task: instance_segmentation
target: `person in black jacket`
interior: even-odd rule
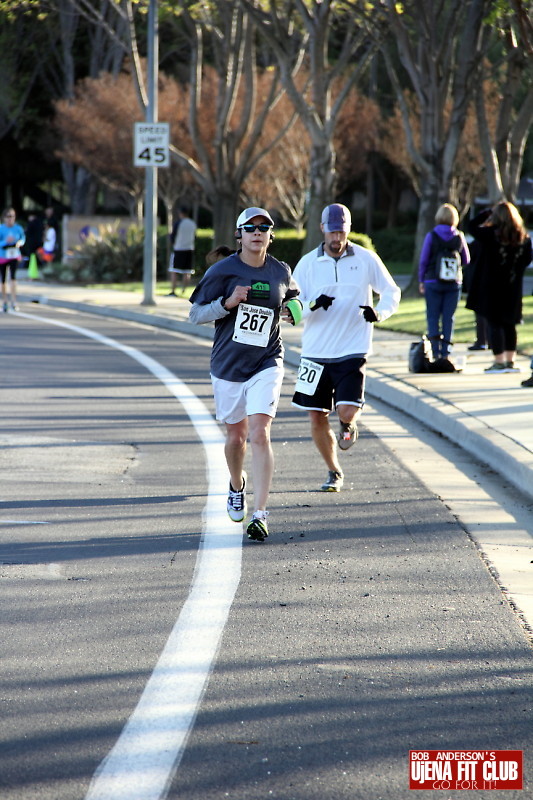
[[[523,275],[532,258],[532,245],[519,212],[513,204],[505,201],[497,204],[494,208],[485,210],[469,222],[469,232],[481,246],[481,252],[476,264],[466,302],[466,307],[485,317],[489,327],[489,338],[494,357],[494,363],[485,369],[485,373],[508,372],[519,372],[514,362],[517,344],[516,325],[520,323],[522,316]]]
[[[470,256],[470,261],[463,271],[463,292],[468,295],[471,285],[472,276],[475,271],[476,263],[481,253],[482,249],[480,243],[473,239],[469,244]],[[476,312],[475,315],[476,337],[474,343],[468,347],[468,350],[473,351],[487,350],[489,346],[488,329],[488,324],[485,318],[480,314]]]

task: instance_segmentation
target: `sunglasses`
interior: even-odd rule
[[[248,233],[252,233],[256,230],[262,232],[266,232],[270,230],[272,226],[266,223],[262,223],[257,225],[251,224],[246,224],[241,226],[241,229]]]

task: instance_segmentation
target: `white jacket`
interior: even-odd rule
[[[349,243],[343,256],[337,260],[325,254],[322,243],[317,249],[306,254],[299,261],[294,271],[294,277],[301,290],[299,298],[303,304],[304,331],[302,337],[302,355],[307,358],[326,359],[338,359],[346,356],[357,355],[365,356],[371,352],[373,324],[365,321],[360,306],[368,305],[374,307],[381,322],[397,311],[401,295],[401,291],[379,257],[374,253],[354,243]],[[318,298],[322,294],[336,298],[327,310],[320,308],[310,311],[309,303]],[[373,292],[379,295],[379,302],[374,306]]]

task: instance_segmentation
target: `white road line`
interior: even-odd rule
[[[222,508],[221,497],[227,494],[228,477],[223,450],[224,441],[221,431],[205,406],[177,377],[158,362],[140,351],[88,329],[44,317],[17,312],[19,316],[66,328],[123,352],[149,370],[180,401],[199,435],[205,449],[208,479],[208,499],[204,510],[203,535],[197,559],[191,590],[162,653],[137,705],[115,745],[96,771],[85,800],[161,800],[167,795],[172,778],[179,764],[216,656],[225,624],[240,580],[242,547],[242,526],[231,522]]]

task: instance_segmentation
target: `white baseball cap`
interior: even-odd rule
[[[250,220],[257,216],[264,216],[274,227],[274,222],[272,218],[269,213],[265,209],[257,207],[251,207],[244,210],[239,216],[236,223],[236,227],[239,228],[246,224]]]

